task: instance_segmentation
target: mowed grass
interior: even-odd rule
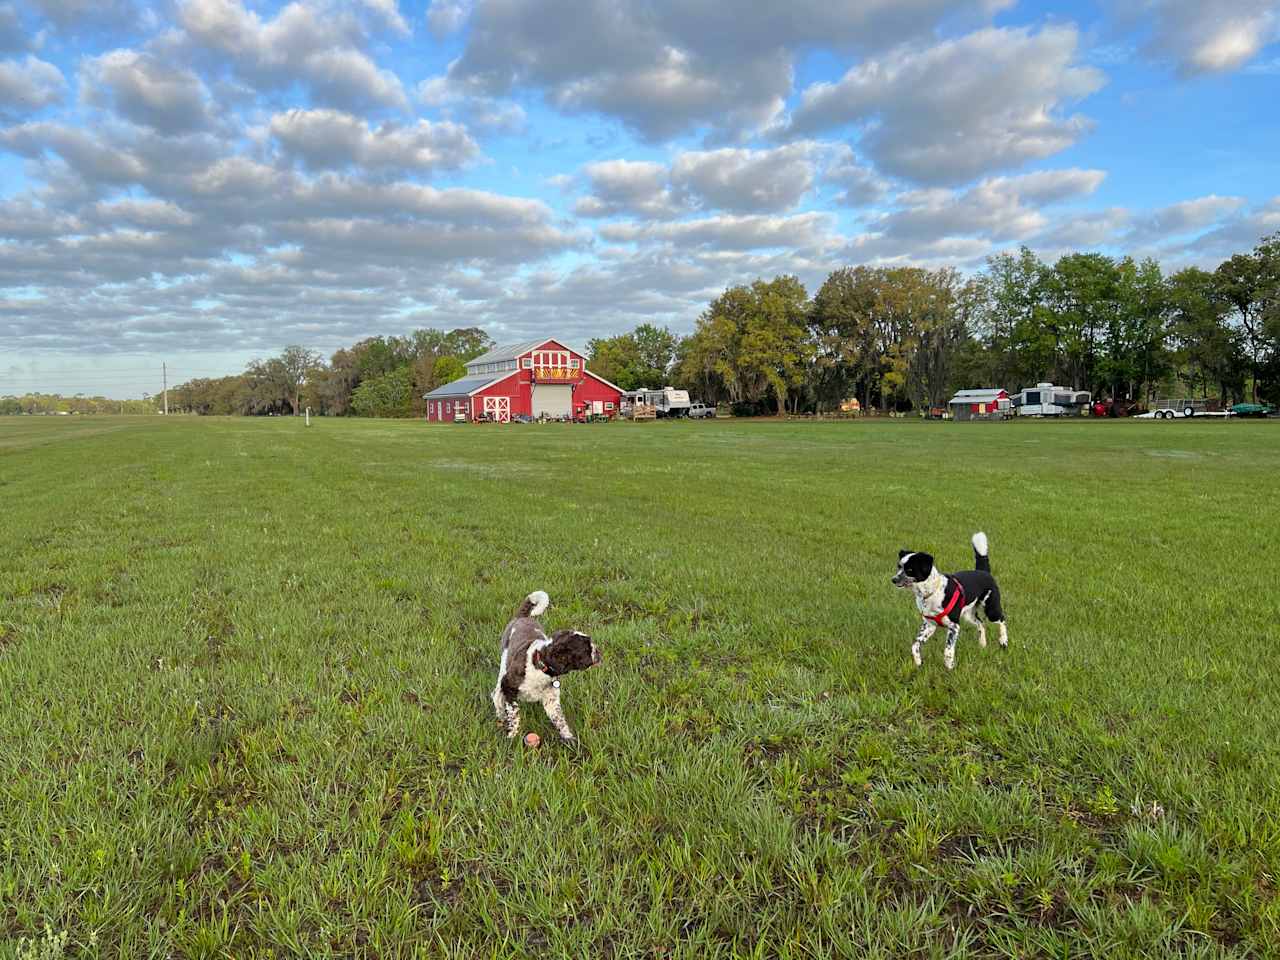
[[[118,957],[1261,957],[1280,954],[1280,777],[1276,551],[1280,431],[1275,423],[714,423],[477,427],[400,422],[82,418],[0,420],[0,955]],[[582,743],[563,748],[536,706],[524,718],[547,742],[537,752],[502,739],[489,707],[500,630],[521,597],[541,587],[553,597],[545,623],[592,632],[606,661],[564,682],[565,709]],[[918,621],[910,598],[889,584],[900,546],[934,551],[943,570],[970,566],[969,535],[986,530],[1010,622],[1011,649],[981,648],[966,629],[954,673],[943,670],[939,636],[916,671],[908,652]]]

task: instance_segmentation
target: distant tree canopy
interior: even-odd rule
[[[833,270],[812,297],[793,275],[728,288],[708,304],[688,337],[650,324],[587,344],[590,369],[626,390],[675,384],[707,402],[730,402],[741,412],[778,413],[832,409],[846,398],[857,397],[865,408],[917,409],[943,403],[955,389],[996,385],[1013,391],[1044,380],[1092,392],[1095,396],[1139,401],[1165,390],[1280,403],[1280,232],[1209,271],[1190,266],[1166,277],[1158,263],[1086,252],[1066,254],[1050,265],[1026,248],[988,258],[985,269],[967,278],[954,269],[846,266]],[[300,346],[288,346],[279,357],[252,361],[242,375],[182,383],[169,391],[170,410],[203,414],[286,414],[308,407],[318,414],[393,417],[421,415],[423,393],[465,375],[465,363],[493,346],[491,338],[478,328],[448,330],[421,329],[402,337],[369,337],[324,358]],[[119,401],[28,397],[0,399],[0,412],[124,411]]]
[[[300,414],[306,407],[318,414],[384,417],[407,417],[423,413],[422,394],[465,374],[465,363],[494,346],[491,338],[478,328],[460,328],[448,332],[424,328],[402,337],[370,337],[335,352],[327,364],[320,354],[295,345],[286,347],[279,357],[251,361],[243,374],[211,380],[192,380],[170,389],[170,411],[203,414]]]

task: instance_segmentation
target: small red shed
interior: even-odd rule
[[[554,338],[497,347],[467,363],[467,376],[437,388],[424,396],[427,420],[451,422],[461,418],[469,421],[483,418],[506,423],[514,416],[576,417],[586,414],[617,415],[622,390],[588,370],[585,357]]]

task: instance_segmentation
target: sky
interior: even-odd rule
[[[1167,269],[1216,263],[1280,228],[1280,0],[786,0],[297,0],[286,4],[231,0],[0,0],[0,395],[34,390],[134,398],[186,379],[232,373],[295,342],[326,354],[368,336],[478,325],[500,342],[554,335],[576,346],[650,322],[686,334],[713,297],[731,285],[791,272],[813,293],[832,269],[853,264],[981,268],[987,256],[1025,244],[1049,260],[1075,249],[1159,259]]]

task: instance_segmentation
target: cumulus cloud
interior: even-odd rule
[[[669,186],[669,171],[664,164],[642,161],[614,160],[588,164],[584,171],[590,183],[591,194],[579,200],[575,207],[576,214],[587,217],[604,217],[631,214],[653,219],[675,217],[686,209],[674,196]]]
[[[648,141],[662,141],[700,128],[731,138],[769,124],[777,118],[791,89],[797,51],[816,46],[858,53],[881,51],[910,38],[927,36],[944,17],[967,14],[987,17],[1009,3],[990,0],[864,0],[858,3],[801,0],[782,6],[766,3],[724,3],[717,0],[478,0],[471,14],[466,49],[448,70],[448,83],[463,90],[499,97],[521,88],[541,91],[550,103],[567,112],[594,112],[617,118]],[[452,0],[434,0],[429,16],[439,32],[455,30],[465,14],[466,5]]]
[[[359,117],[329,109],[306,110],[296,109],[275,115],[269,123],[270,132],[286,154],[299,160],[310,169],[339,169],[354,166],[373,171],[426,173],[436,170],[458,169],[480,156],[480,149],[463,126],[448,122],[434,123],[424,120],[408,126],[385,124],[375,129]]]
[[[1171,61],[1182,75],[1234,71],[1252,60],[1264,47],[1280,38],[1280,5],[1274,0],[1216,0],[1210,3],[1203,0],[1118,0],[1117,7],[1122,17],[1140,25],[1150,25],[1150,37],[1147,52],[1158,59]]]
[[[11,119],[38,111],[62,101],[66,85],[64,78],[56,66],[28,55],[23,61],[13,60],[0,61],[0,119]]]
[[[116,50],[88,61],[81,71],[81,97],[86,102],[113,109],[123,117],[161,132],[178,133],[204,128],[211,122],[211,106],[208,92],[203,82],[190,70],[173,66],[152,55],[131,50]]]
[[[300,81],[307,84],[316,98],[324,104],[350,110],[384,107],[407,109],[408,101],[398,76],[378,66],[360,46],[366,39],[359,21],[348,13],[324,9],[296,0],[282,9],[273,19],[264,22],[257,13],[246,9],[239,0],[183,0],[178,9],[179,22],[197,49],[219,54],[244,81],[262,89],[284,89]]]
[[[1075,144],[1092,126],[1082,115],[1064,115],[1062,108],[1099,90],[1105,80],[1098,69],[1076,64],[1078,34],[1072,26],[1054,26],[1035,32],[1025,28],[986,29],[927,47],[902,47],[885,56],[862,61],[837,82],[814,84],[803,93],[800,104],[784,128],[787,135],[805,135],[847,126],[862,128],[862,147],[884,172],[923,183],[956,184],[990,172],[1049,156]]]
[[[724,215],[687,220],[674,223],[625,223],[604,225],[600,230],[601,237],[614,242],[628,243],[657,241],[679,247],[696,247],[735,251],[769,248],[805,248],[830,246],[834,240],[834,219],[827,213],[806,213],[790,216],[774,216],[754,215],[742,216]]]
[[[585,169],[591,193],[577,203],[576,212],[587,217],[630,216],[664,219],[695,211],[720,210],[735,214],[782,212],[795,208],[821,179],[846,185],[847,190],[861,186],[871,191],[871,182],[858,183],[859,174],[874,182],[874,176],[858,167],[847,145],[806,141],[768,149],[727,148],[705,151],[682,151],[668,165],[652,162],[617,160],[589,164]]]

